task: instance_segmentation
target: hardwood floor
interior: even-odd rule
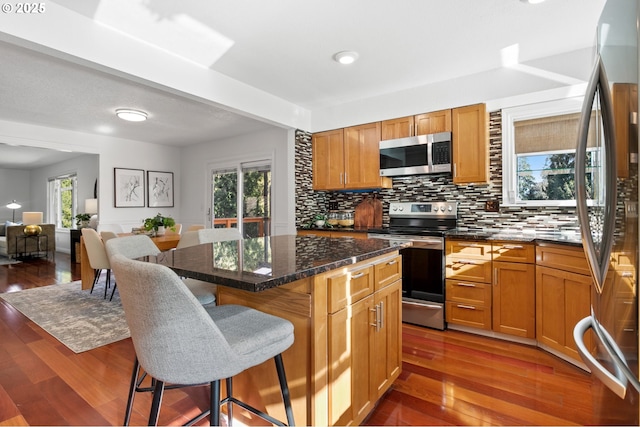
[[[442,332],[404,324],[403,330],[403,372],[392,388],[383,398],[365,424],[374,425],[638,425],[638,395],[628,396],[629,405],[601,388],[587,373],[543,351],[531,347],[449,330]],[[0,425],[122,425],[133,354],[133,348],[129,339],[76,355],[0,299]],[[68,255],[56,254],[55,260],[32,260],[19,264],[0,267],[0,293],[76,280],[80,277],[80,264],[70,264]],[[160,424],[181,424],[207,405],[208,390],[201,387],[170,391],[165,394],[160,420]],[[148,394],[137,396],[131,425],[145,425],[150,401]]]

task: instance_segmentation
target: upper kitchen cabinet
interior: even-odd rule
[[[488,116],[485,104],[479,104],[452,109],[452,134],[453,178],[454,184],[489,183],[489,149],[488,126]]]
[[[387,140],[412,136],[451,131],[451,110],[447,109],[413,116],[399,118],[390,120],[381,121],[382,131],[381,140]]]
[[[322,190],[371,189],[378,188],[391,188],[391,181],[388,177],[380,177],[379,162],[380,123],[377,122],[348,128],[314,134],[312,140],[313,164],[313,190]]]
[[[616,140],[617,175],[620,178],[629,178],[629,167],[631,162],[637,162],[638,145],[637,124],[638,103],[637,90],[637,84],[621,83],[614,83],[612,90]],[[632,160],[632,155],[637,158]]]

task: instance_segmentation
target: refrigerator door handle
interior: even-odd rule
[[[598,362],[591,354],[584,342],[584,334],[590,329],[594,328],[592,316],[588,316],[579,321],[574,328],[573,332],[574,340],[577,346],[577,350],[584,362],[593,374],[599,378],[605,385],[621,398],[624,399],[627,389],[627,378],[619,368],[617,363],[615,365],[616,375],[614,375]]]
[[[615,229],[615,215],[617,192],[617,186],[616,154],[613,109],[608,81],[601,57],[598,54],[594,69],[585,94],[579,125],[575,164],[576,206],[584,248],[592,276],[598,293],[602,293],[609,265]],[[586,177],[588,134],[592,108],[599,89],[604,137],[603,143],[605,164],[604,186],[605,192],[603,201],[604,205],[601,228],[593,231],[587,207]],[[595,238],[600,242],[599,249],[595,245]]]

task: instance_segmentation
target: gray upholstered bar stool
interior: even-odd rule
[[[234,403],[275,425],[286,425],[280,421],[233,397],[231,378],[245,370],[274,358],[288,424],[294,425],[293,413],[281,354],[294,342],[293,325],[287,320],[246,307],[235,305],[228,305],[205,307],[200,305],[174,271],[162,265],[133,260],[118,254],[111,257],[111,266],[119,280],[120,295],[136,354],[126,418],[129,414],[131,398],[137,383],[138,363],[154,380],[153,398],[148,425],[156,425],[165,384],[178,385],[211,384],[210,410],[194,418],[190,423],[199,421],[210,412],[210,425],[220,425],[220,405],[227,403],[229,412]],[[220,379],[226,379],[228,397],[220,399]],[[128,425],[128,417],[123,424]]]

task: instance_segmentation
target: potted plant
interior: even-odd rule
[[[91,215],[87,213],[80,213],[75,216],[76,221],[76,225],[77,225],[79,229],[84,228],[89,226],[90,218],[91,220]]]
[[[147,218],[144,221],[144,229],[147,231],[153,231],[154,234],[159,235],[164,235],[164,228],[169,228],[175,232],[175,221],[172,217],[164,216],[159,212],[155,217]]]

